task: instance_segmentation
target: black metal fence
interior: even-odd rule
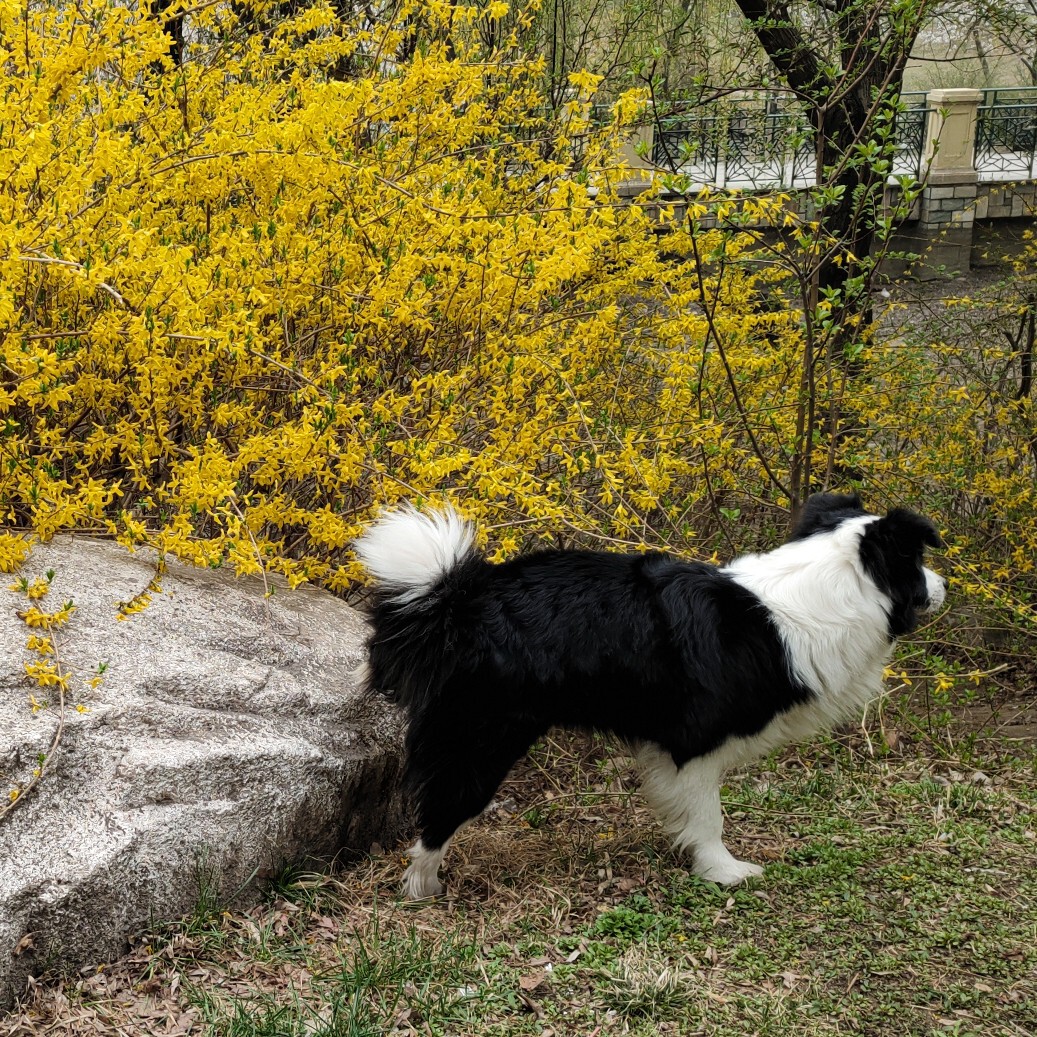
[[[663,117],[655,129],[653,160],[661,166],[682,172],[696,182],[715,186],[757,189],[804,186],[811,177],[815,161],[812,130],[802,113],[768,104],[763,107],[741,103],[714,106],[705,110],[678,112]]]
[[[999,181],[1035,178],[1037,168],[1037,88],[986,89],[978,110],[975,149],[975,163],[980,180]]]
[[[693,183],[746,190],[803,188],[817,184],[817,173],[813,132],[804,112],[782,95],[758,95],[672,112],[660,118],[654,129],[652,161],[689,177]],[[975,146],[975,164],[982,182],[1037,177],[1037,88],[986,90],[978,111]],[[895,146],[889,175],[892,182],[904,177],[920,180],[925,177],[927,121],[935,109],[928,105],[926,93],[902,93],[893,128]]]

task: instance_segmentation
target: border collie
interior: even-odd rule
[[[354,550],[376,582],[365,686],[394,697],[407,713],[405,784],[414,804],[419,833],[403,883],[404,896],[419,900],[442,892],[438,871],[449,841],[459,827],[482,812],[515,762],[553,725],[608,732],[636,747],[645,796],[677,849],[687,852],[698,876],[729,885],[763,873],[759,866],[736,859],[723,844],[720,783],[725,771],[857,714],[879,693],[895,638],[911,631],[944,601],[946,581],[923,566],[924,548],[942,546],[935,526],[925,518],[900,507],[881,517],[864,512],[857,495],[818,494],[808,499],[788,542],[770,553],[746,555],[721,568],[656,552],[624,554],[579,550],[540,550],[496,565],[486,561],[476,547],[475,529],[452,510],[399,509],[382,515],[357,541]]]

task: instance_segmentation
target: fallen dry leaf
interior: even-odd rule
[[[540,970],[534,973],[520,977],[519,982],[520,989],[525,992],[531,992],[541,985],[547,976],[546,970]]]

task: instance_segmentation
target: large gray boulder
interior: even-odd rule
[[[241,897],[289,863],[323,861],[397,836],[401,813],[398,789],[400,721],[383,700],[358,693],[353,671],[362,658],[363,622],[351,608],[325,592],[307,586],[292,592],[276,580],[268,597],[261,581],[172,563],[147,609],[119,623],[115,607],[144,591],[155,573],[153,556],[92,539],[65,538],[35,548],[18,576],[34,577],[53,569],[52,591],[39,605],[50,612],[71,598],[75,616],[57,633],[62,666],[74,675],[63,738],[40,785],[0,822],[0,1007],[10,1004],[32,972],[101,961],[121,953],[128,938],[154,924],[189,914],[201,899]],[[38,754],[48,748],[56,726],[54,707],[33,713],[27,696],[46,696],[25,677],[29,631],[17,614],[29,604],[4,575],[0,587],[0,807],[12,788],[29,777]],[[102,663],[108,664],[96,690],[86,683]]]

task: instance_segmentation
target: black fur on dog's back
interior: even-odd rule
[[[495,744],[502,730],[514,732],[523,744],[507,766],[552,725],[593,728],[635,741],[653,741],[669,751],[677,765],[711,750],[728,737],[757,734],[778,714],[809,697],[810,691],[789,672],[786,653],[768,612],[754,595],[712,565],[684,562],[661,553],[622,555],[573,550],[535,552],[495,566],[471,551],[420,597],[402,603],[389,593],[377,596],[369,645],[371,687],[395,697],[410,715],[412,743],[430,738],[429,727],[437,728],[436,737],[465,742]]]

